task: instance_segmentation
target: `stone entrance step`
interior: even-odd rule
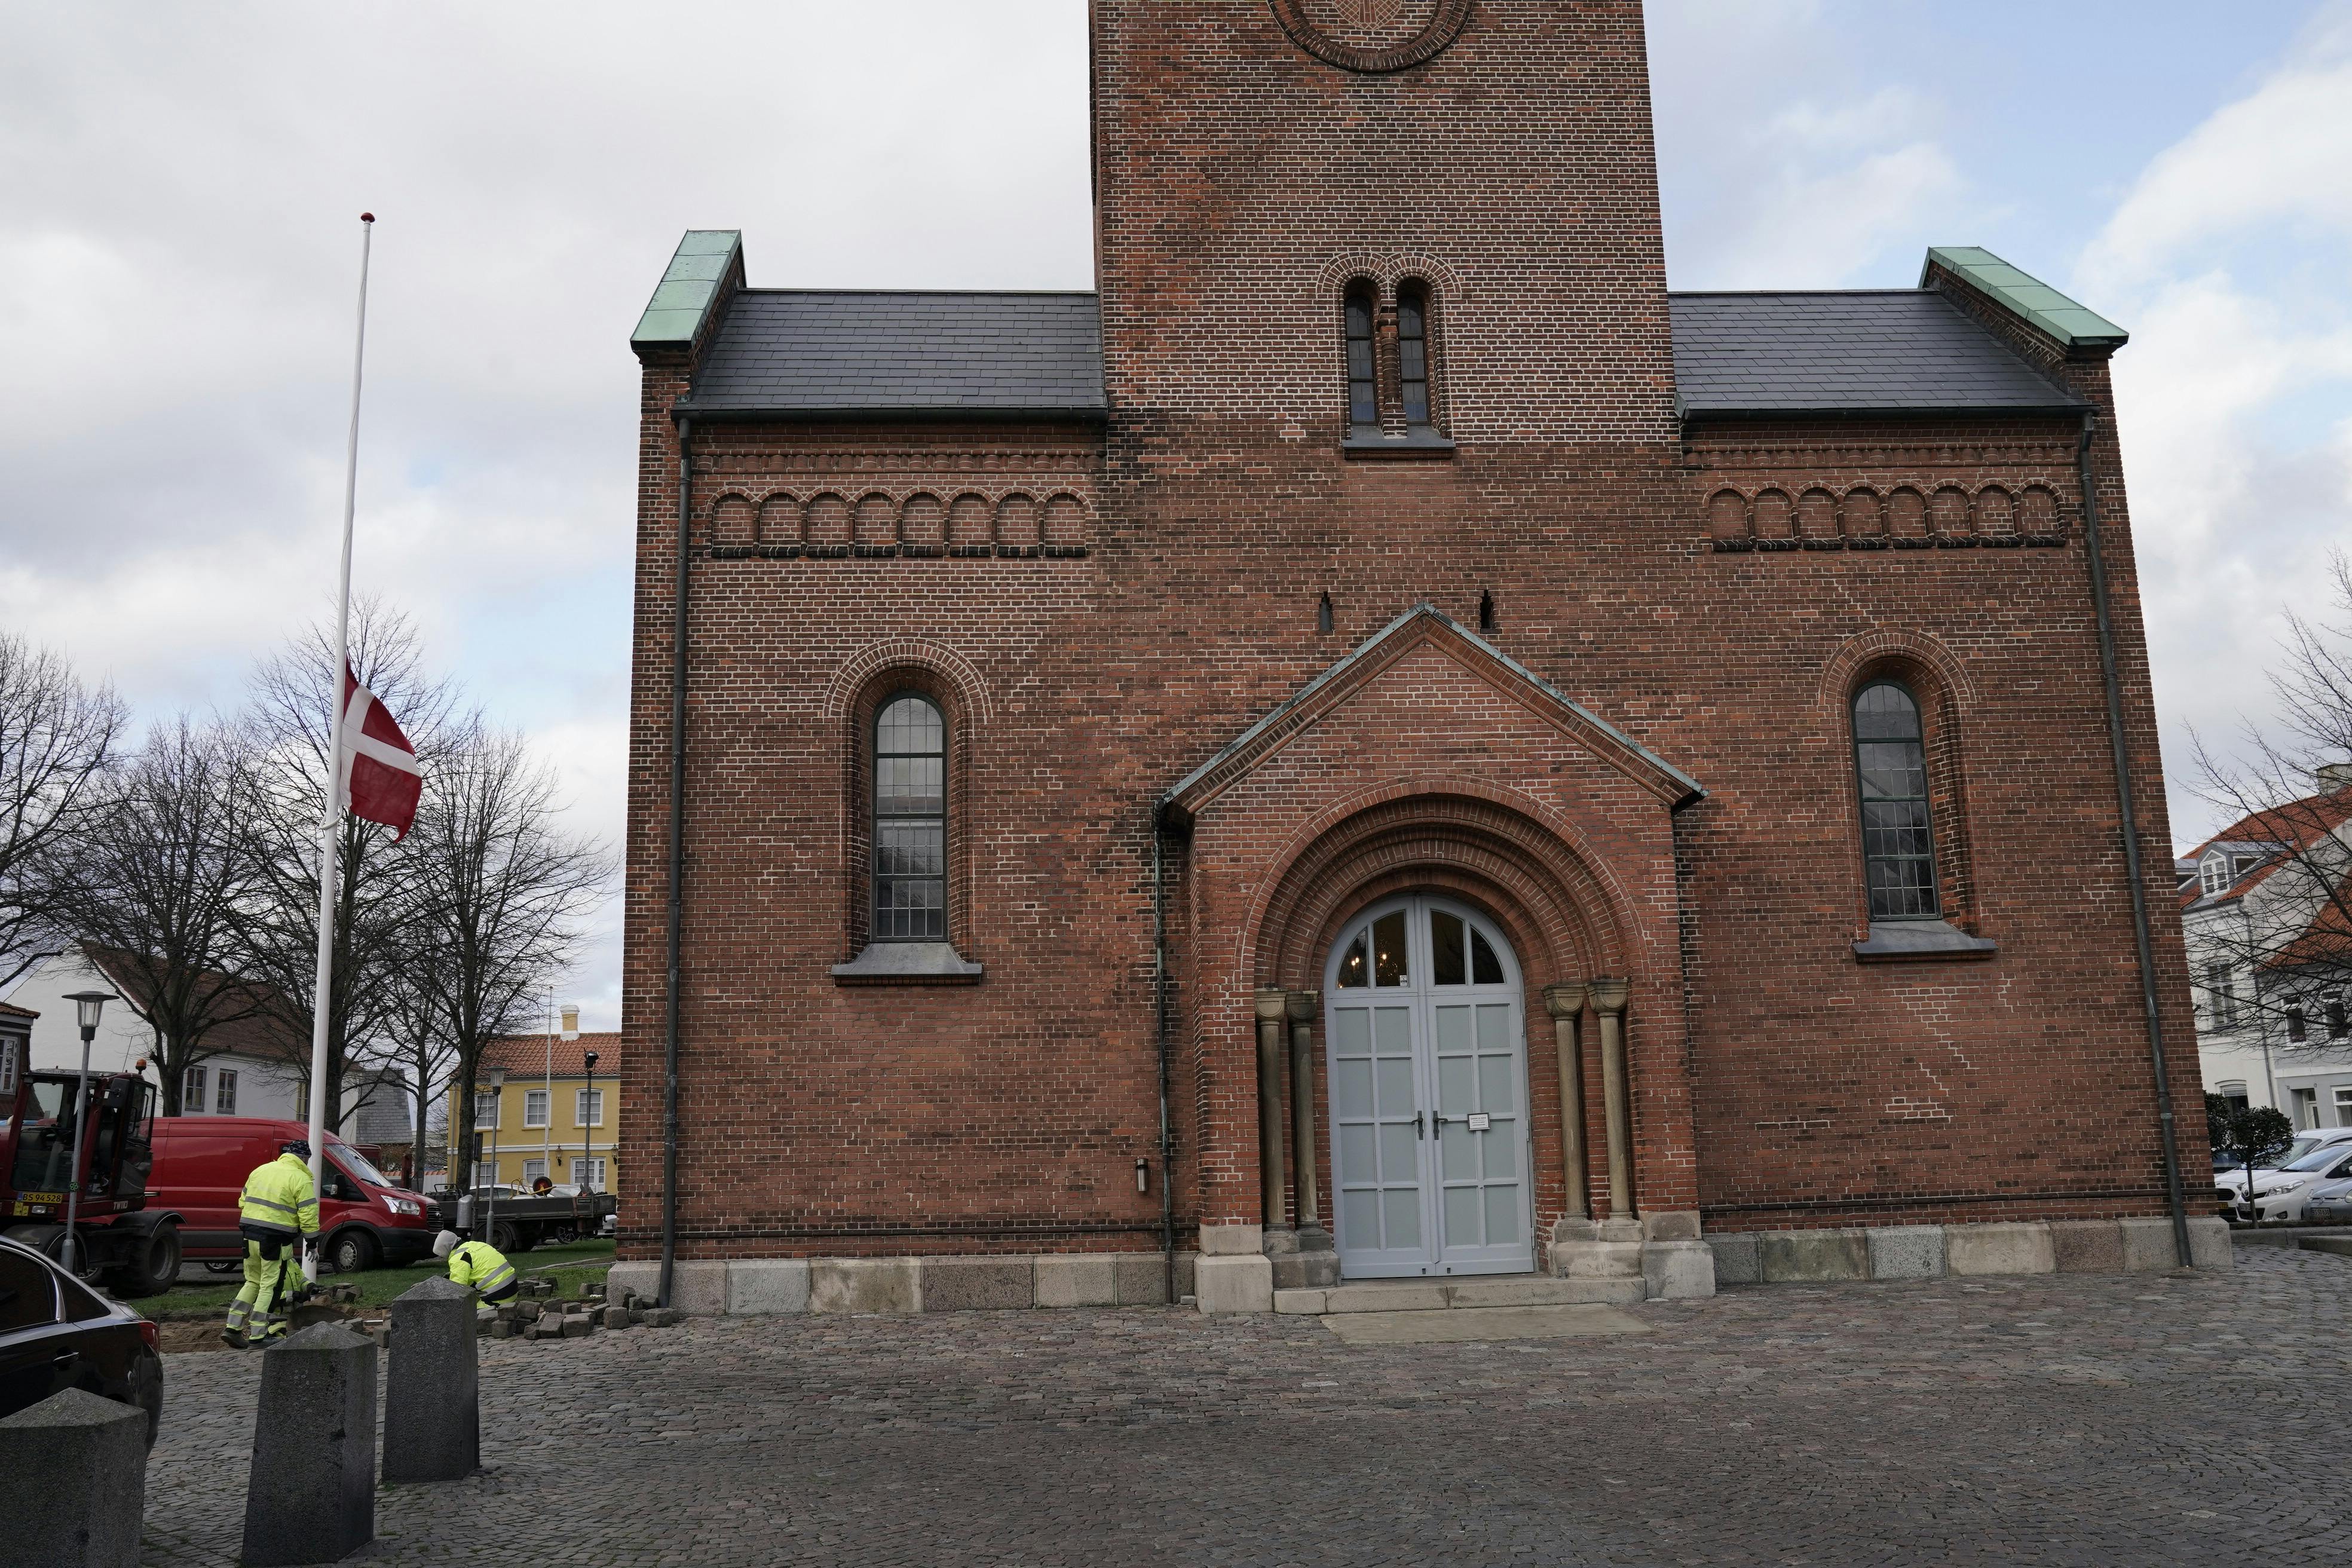
[[[1637,1303],[1644,1300],[1645,1287],[1643,1279],[1557,1279],[1547,1276],[1517,1275],[1435,1279],[1417,1279],[1355,1282],[1327,1289],[1280,1289],[1274,1292],[1276,1313],[1314,1315]]]

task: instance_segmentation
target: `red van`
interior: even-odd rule
[[[245,1248],[238,1233],[238,1204],[244,1183],[254,1169],[276,1158],[282,1142],[309,1136],[303,1123],[257,1118],[185,1116],[154,1119],[152,1169],[147,1180],[151,1207],[168,1207],[184,1215],[182,1236],[186,1258],[210,1262],[243,1258]],[[428,1255],[438,1226],[428,1200],[394,1185],[356,1147],[331,1133],[327,1136],[320,1209],[323,1268],[345,1274],[380,1266],[402,1266]]]

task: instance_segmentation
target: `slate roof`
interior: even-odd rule
[[[707,353],[688,405],[695,412],[844,416],[1102,417],[1106,411],[1097,298],[1093,293],[748,290],[736,295]]]
[[[707,351],[688,409],[695,413],[810,418],[1037,417],[1097,420],[1106,416],[1098,300],[1093,293],[744,289],[735,295]],[[1933,289],[1670,294],[1679,404],[1685,417],[2007,412],[2077,413],[2088,405],[2045,376]]]
[[[1935,290],[1904,289],[1812,292],[1670,293],[1678,400],[1685,417],[1792,415],[1927,414],[1969,411],[2075,413],[2088,405],[2042,374]]]

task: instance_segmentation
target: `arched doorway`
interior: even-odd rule
[[[1336,1236],[1343,1277],[1371,1278],[1524,1272],[1534,1265],[1523,986],[1516,957],[1498,926],[1465,905],[1433,897],[1409,896],[1375,903],[1344,926],[1326,965],[1326,1058],[1331,1117]]]

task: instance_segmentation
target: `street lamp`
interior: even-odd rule
[[[68,1271],[79,1275],[81,1254],[78,1236],[78,1210],[81,1186],[84,1131],[89,1121],[88,1089],[90,1050],[105,1003],[117,999],[115,994],[89,991],[68,994],[63,999],[76,1003],[82,1048],[79,1075],[74,1104],[76,1120],[70,1161],[71,1186],[68,1195],[66,1235],[61,1253]]]
[[[503,1068],[493,1067],[487,1076],[493,1099],[490,1163],[491,1169],[482,1236],[482,1239],[493,1246],[495,1205],[499,1173],[497,1160],[499,1124],[502,1118],[502,1091],[507,1073]]]
[[[595,1126],[601,1120],[595,1096],[593,1075],[599,1054],[594,1050],[590,1048],[583,1053],[586,1078],[589,1117],[583,1126],[583,1158],[591,1158],[590,1169],[593,1174],[593,1142]]]

